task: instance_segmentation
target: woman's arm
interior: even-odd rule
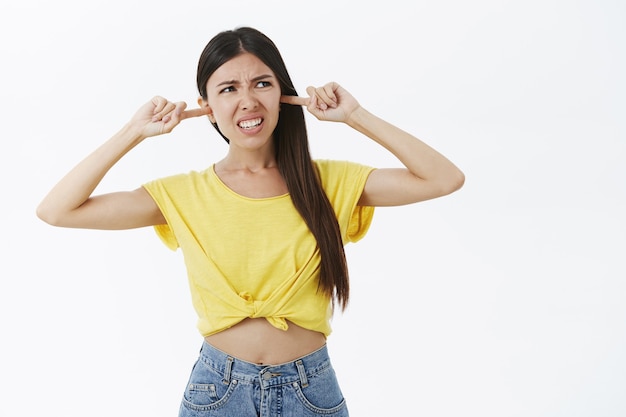
[[[375,170],[370,174],[358,205],[371,206],[394,206],[408,204],[443,196],[458,190],[464,183],[464,174],[448,159],[421,140],[365,110],[350,94],[337,83],[331,82],[320,88],[307,87],[308,98],[283,96],[282,101],[291,104],[306,105],[309,112],[320,120],[343,122],[375,141],[398,158],[405,168],[383,168]]]
[[[161,97],[156,97],[140,108],[130,121],[117,133],[79,163],[57,183],[41,202],[37,208],[37,216],[51,225],[63,227],[105,229],[125,229],[165,223],[164,219],[157,206],[148,193],[142,188],[126,192],[117,192],[95,196],[91,196],[94,190],[109,170],[128,152],[148,137],[168,133],[183,119],[203,114],[201,110],[184,111],[186,106],[185,102],[172,103]]]
[[[372,114],[360,106],[351,114],[346,123],[358,131],[364,134],[388,150],[398,158],[406,168],[383,168],[375,170],[370,174],[358,205],[375,206],[394,206],[408,204],[435,198],[449,194],[461,188],[464,182],[464,174],[451,162],[445,157],[427,144],[406,132]]]

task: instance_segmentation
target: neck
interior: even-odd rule
[[[238,151],[236,152],[231,148],[226,156],[216,164],[221,170],[232,171],[244,170],[254,172],[270,168],[276,168],[277,164],[276,159],[273,153],[265,152],[262,153],[257,151],[253,152],[243,151]]]

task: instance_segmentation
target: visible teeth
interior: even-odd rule
[[[246,120],[239,123],[240,128],[249,129],[253,128],[257,126],[262,122],[262,118],[258,118],[256,119]]]

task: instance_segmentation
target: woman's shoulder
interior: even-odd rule
[[[369,175],[375,169],[364,164],[346,160],[316,159],[314,161],[322,186],[330,198],[334,198],[343,195],[347,193],[358,192],[363,189]]]
[[[182,172],[174,174],[168,175],[163,176],[152,180],[150,183],[174,184],[191,183],[201,181],[205,181],[210,179],[212,171],[212,166],[207,168],[199,170],[190,170],[186,172]]]
[[[314,163],[318,171],[321,178],[335,177],[336,176],[342,177],[346,175],[359,175],[365,173],[369,173],[373,168],[367,165],[353,161],[332,159],[315,159]]]

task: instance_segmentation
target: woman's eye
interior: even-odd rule
[[[268,81],[259,81],[257,85],[257,87],[266,87],[271,86],[271,83]]]
[[[232,86],[228,86],[230,87],[227,87],[221,90],[222,93],[227,92],[231,92],[235,90],[236,89]]]

